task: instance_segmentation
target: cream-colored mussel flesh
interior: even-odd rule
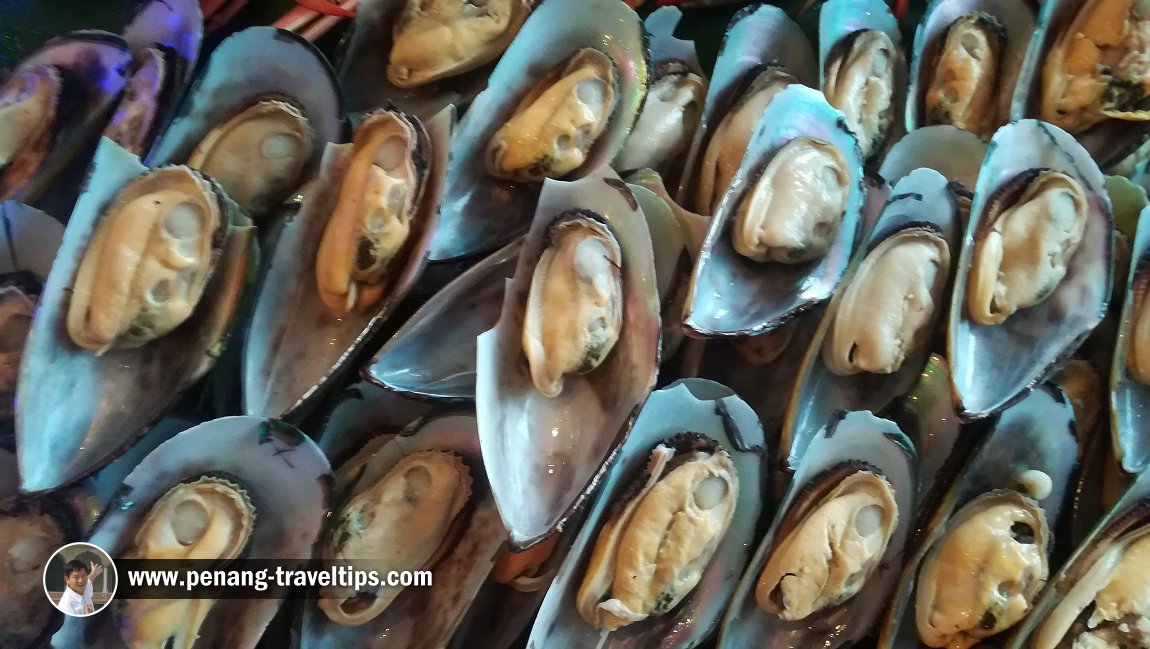
[[[622,332],[625,299],[622,272],[622,251],[611,229],[596,213],[578,210],[563,214],[552,224],[545,240],[548,244],[534,270],[527,300],[522,336],[522,344],[535,388],[548,397],[556,397],[562,392],[566,376],[589,373],[599,367],[614,348]]]
[[[1150,48],[1150,7],[1144,2],[1129,0],[1088,0],[1065,32],[1059,36],[1046,57],[1043,76],[1041,119],[1076,134],[1108,118],[1138,121],[1150,120],[1150,111],[1138,106],[1150,91],[1150,58],[1146,53]]]
[[[1150,311],[1147,307],[1150,303],[1147,299],[1150,294],[1150,283],[1144,276],[1135,279],[1132,295],[1134,300],[1130,317],[1131,324],[1129,333],[1127,337],[1127,370],[1131,377],[1144,384],[1150,384]]]
[[[680,603],[700,581],[734,515],[739,490],[737,470],[726,451],[704,436],[670,438],[654,448],[637,494],[627,502],[618,504],[615,513],[600,530],[587,570],[576,597],[577,612],[591,626],[609,631],[667,612]]]
[[[190,317],[205,291],[227,226],[218,197],[208,181],[185,167],[166,167],[141,175],[123,188],[100,219],[77,273],[67,313],[67,330],[74,343],[99,355],[113,348],[137,348],[172,331]]]
[[[643,108],[623,148],[612,166],[621,170],[651,168],[666,174],[691,140],[699,121],[707,90],[707,82],[680,61],[669,61],[659,65],[653,74],[654,80],[647,94]]]
[[[844,157],[833,144],[810,137],[800,136],[784,145],[771,159],[759,178],[744,196],[733,221],[731,235],[733,247],[737,253],[757,262],[801,263],[821,258],[836,240],[844,216],[849,193],[850,177]]]
[[[491,175],[505,180],[538,183],[548,178],[560,178],[579,169],[587,160],[593,146],[608,125],[617,104],[617,73],[613,61],[605,54],[593,48],[585,48],[577,51],[565,62],[544,76],[520,101],[509,120],[494,134],[486,149],[486,166]]]
[[[254,216],[265,213],[285,198],[294,187],[312,152],[312,131],[307,118],[297,107],[285,101],[269,99],[257,103],[212,130],[199,144],[190,156],[187,165],[204,173],[216,180],[230,197]]]
[[[148,48],[143,51],[139,65],[129,80],[121,102],[117,107],[111,123],[105,135],[129,152],[143,157],[150,135],[155,132],[162,102],[169,100],[163,93],[167,75],[173,74],[170,63],[159,49]]]
[[[788,621],[800,620],[826,608],[838,605],[857,594],[879,564],[897,524],[899,515],[893,489],[885,478],[869,470],[859,470],[842,479],[833,489],[812,506],[796,513],[802,519],[795,523],[775,546],[757,582],[755,596],[759,607]]]
[[[915,607],[916,625],[920,639],[931,648],[966,649],[1013,626],[1026,615],[1036,594],[1048,577],[1047,545],[1049,537],[1045,514],[1036,502],[1016,491],[1002,490],[978,496],[956,513],[924,559],[917,583]]]
[[[14,285],[0,288],[0,417],[11,416],[14,411],[14,401],[18,378],[20,362],[30,329],[35,308],[35,301]]]
[[[390,82],[401,88],[419,87],[437,80],[467,72],[497,59],[510,44],[531,12],[530,0],[407,0],[393,27],[393,43],[386,73]]]
[[[350,160],[339,190],[338,201],[325,228],[316,259],[317,284],[321,298],[328,307],[342,313],[367,309],[382,297],[391,263],[403,249],[411,234],[414,219],[421,204],[428,174],[427,159],[428,135],[417,121],[399,113],[383,112],[370,116],[357,131]]]
[[[934,69],[930,73],[930,82],[925,98],[926,125],[941,124],[952,125],[988,139],[999,125],[998,106],[999,78],[1005,44],[1005,29],[994,16],[981,12],[972,12],[957,19],[948,30]]]
[[[456,531],[459,515],[470,498],[472,480],[468,469],[459,456],[446,452],[429,450],[410,454],[399,461],[379,481],[350,500],[338,513],[327,535],[324,547],[324,559],[328,566],[351,565],[357,570],[375,570],[385,575],[388,571],[412,571],[430,568],[451,546],[449,536]],[[334,586],[321,588],[319,606],[333,622],[346,626],[358,626],[372,620],[386,609],[405,588],[383,584],[371,592]]]
[[[833,48],[828,60],[823,89],[829,104],[843,112],[849,124],[856,135],[865,159],[881,150],[891,126],[895,104],[895,76],[898,51],[888,34],[875,30],[862,30],[844,38]]]
[[[756,74],[740,97],[723,117],[709,138],[695,184],[695,210],[702,214],[714,214],[717,210],[721,199],[727,190],[744,157],[757,124],[774,96],[791,84],[798,83],[798,79],[782,67],[767,66]]]
[[[1058,603],[1034,635],[1033,649],[1108,649],[1141,648],[1150,646],[1150,567],[1150,527],[1144,527],[1116,540],[1113,546],[1106,550]]]
[[[1032,170],[1020,174],[1002,190],[1017,196],[1020,188],[1025,188],[1017,199],[992,198],[985,208],[992,212],[983,218],[986,225],[977,232],[967,288],[967,306],[973,320],[984,325],[1000,324],[1017,311],[1039,304],[1053,293],[1065,275],[1084,234],[1088,212],[1088,203],[1085,191],[1078,180],[1064,173],[1050,170]]]
[[[174,486],[152,506],[135,537],[133,545],[125,554],[126,559],[169,560],[212,560],[222,567],[242,554],[249,542],[254,526],[256,513],[249,496],[242,487],[222,478],[203,476],[197,480]],[[199,629],[216,601],[208,599],[127,600],[119,615],[123,618],[117,624],[122,638],[129,649],[159,648],[190,649],[195,644]]]
[[[898,372],[905,360],[926,345],[948,276],[950,253],[948,243],[937,232],[924,228],[908,228],[886,238],[867,255],[839,302],[827,340],[822,349],[822,360],[829,370],[841,376],[864,372],[887,374]]]
[[[55,139],[56,113],[62,87],[62,82],[58,70],[47,65],[30,67],[16,72],[0,89],[0,200],[29,180],[47,156]]]

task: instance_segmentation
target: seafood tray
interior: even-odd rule
[[[194,647],[537,649],[743,648],[1150,649],[1150,113],[1150,12],[1130,0],[787,0],[777,4],[707,0],[299,0],[299,4],[138,0],[57,20],[37,4],[3,6],[0,84],[0,649]],[[58,547],[85,540],[117,560],[201,561],[221,569],[270,562],[292,569],[427,572],[431,586],[282,586],[250,599],[118,597],[92,617],[64,617],[44,595],[44,570]]]

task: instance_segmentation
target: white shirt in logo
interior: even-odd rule
[[[83,596],[77,593],[70,588],[66,587],[58,605],[61,611],[67,614],[80,616],[89,614],[95,611],[92,597],[93,589],[91,581],[87,581]]]

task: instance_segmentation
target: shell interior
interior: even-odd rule
[[[1110,398],[1112,443],[1123,470],[1133,474],[1139,472],[1150,463],[1150,436],[1140,424],[1141,414],[1150,403],[1150,383],[1147,376],[1147,355],[1150,351],[1146,334],[1147,298],[1150,294],[1150,220],[1150,207],[1143,210],[1132,248],[1130,266],[1119,323],[1119,334],[1116,339],[1110,379]]]
[[[892,186],[913,170],[925,167],[939,172],[949,180],[970,191],[976,186],[981,165],[988,145],[972,133],[947,125],[937,125],[915,129],[900,138],[889,150],[883,160],[879,173]]]

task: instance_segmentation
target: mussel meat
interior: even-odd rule
[[[380,572],[426,569],[436,563],[451,546],[448,538],[458,527],[461,512],[471,496],[472,480],[468,469],[459,456],[448,452],[429,450],[409,454],[392,467],[382,479],[350,500],[335,518],[324,545],[324,558],[329,565],[349,564],[360,570],[376,570]],[[385,583],[368,592],[334,586],[321,588],[319,606],[333,622],[346,626],[360,626],[380,615],[403,590],[403,586],[391,586]]]
[[[17,286],[0,286],[0,418],[14,415],[14,401],[21,357],[30,330],[35,307],[36,296],[29,296]]]
[[[895,88],[896,60],[900,56],[897,47],[885,32],[867,29],[858,31],[839,40],[828,55],[823,90],[828,102],[843,113],[858,139],[865,159],[881,150],[891,126],[896,103]]]
[[[139,176],[120,191],[99,222],[78,270],[68,309],[67,330],[74,343],[99,355],[115,347],[134,348],[167,334],[189,318],[202,297],[222,247],[227,226],[220,200],[210,182],[187,167],[164,167]]]
[[[738,489],[738,473],[728,453],[712,440],[700,434],[685,433],[661,442],[652,452],[645,474],[634,484],[632,497],[616,505],[616,510],[599,533],[586,574],[575,599],[579,613],[588,624],[599,629],[613,630],[672,610],[698,584],[734,516]]]
[[[390,264],[404,248],[412,229],[412,221],[421,205],[428,178],[428,134],[416,119],[401,113],[384,111],[369,116],[357,130],[349,164],[340,189],[338,201],[325,228],[316,259],[316,277],[321,298],[328,307],[342,313],[367,309],[381,298]]]
[[[850,187],[850,176],[845,158],[833,144],[802,135],[790,141],[775,153],[753,186],[743,198],[733,225],[732,242],[736,252],[754,261],[794,264],[815,260],[825,254],[835,241],[845,213]]]
[[[972,12],[957,19],[950,26],[930,79],[925,98],[926,125],[943,124],[955,126],[988,139],[997,127],[997,113],[1000,73],[1006,39],[1005,29],[995,17],[983,12]]]
[[[142,157],[146,152],[146,148],[160,127],[162,103],[171,99],[165,95],[165,87],[173,82],[169,77],[173,74],[172,61],[163,51],[155,48],[148,48],[143,51],[139,65],[128,82],[123,98],[118,106],[105,135],[131,153]]]
[[[388,81],[401,88],[416,87],[473,70],[498,58],[512,41],[531,12],[531,0],[488,0],[479,2],[455,0],[407,0],[393,26],[393,43],[387,69]]]
[[[30,179],[48,155],[55,141],[58,103],[61,97],[63,83],[59,71],[52,66],[42,65],[19,70],[0,88],[0,198]]]
[[[706,81],[681,61],[665,61],[653,69],[651,85],[642,110],[622,150],[612,165],[619,170],[649,168],[667,172],[669,167],[683,151],[693,136],[699,121],[707,89]]]
[[[757,582],[755,596],[759,607],[788,621],[801,620],[814,613],[842,603],[857,594],[880,562],[898,522],[899,512],[893,488],[883,476],[868,468],[860,468],[845,477],[819,500],[807,507],[796,507],[786,536],[776,545]]]
[[[520,101],[509,120],[494,134],[487,147],[486,162],[488,172],[495,177],[512,181],[539,183],[548,178],[560,178],[575,171],[584,164],[593,146],[610,121],[617,102],[618,75],[613,60],[601,51],[584,47],[543,77]]]
[[[1088,214],[1088,203],[1085,191],[1078,180],[1064,173],[1043,169],[1035,169],[1020,174],[1004,186],[999,195],[988,201],[989,214],[984,219],[987,229],[977,234],[970,272],[967,306],[971,316],[976,322],[986,325],[1000,324],[1017,311],[1039,304],[1053,293],[1066,274],[1072,258],[1083,238]]]
[[[624,292],[621,248],[607,223],[597,214],[582,209],[561,214],[551,226],[547,236],[547,246],[532,275],[522,334],[522,343],[535,387],[546,396],[555,397],[562,393],[565,375],[586,374],[596,369],[610,354],[621,334],[624,320]]]
[[[1013,626],[1026,615],[1037,593],[1047,580],[1049,533],[1045,514],[1036,501],[1014,490],[999,490],[978,496],[956,513],[924,559],[916,590],[915,617],[919,636],[926,645],[937,648],[966,649]]]
[[[1087,0],[1075,18],[1050,49],[1043,70],[1041,119],[1075,134],[1109,118],[1134,121],[1150,120],[1150,112],[1141,105],[1150,89],[1150,60],[1144,55],[1150,44],[1150,11],[1141,3],[1130,0]]]
[[[1128,374],[1137,381],[1146,384],[1150,384],[1150,311],[1147,307],[1150,302],[1146,299],[1148,295],[1144,281],[1137,280],[1132,294],[1133,303],[1130,330],[1127,341],[1128,346],[1126,363]]]
[[[254,216],[265,213],[285,198],[293,188],[312,153],[312,131],[308,119],[298,107],[282,99],[268,99],[259,102],[213,129],[197,146],[188,159],[187,165],[204,173],[217,181],[229,196]]]
[[[124,554],[127,559],[205,560],[218,561],[221,566],[239,557],[247,548],[254,526],[256,511],[246,490],[229,480],[205,475],[195,480],[174,486],[153,505],[135,536],[133,546]],[[216,601],[208,599],[128,600],[121,611],[123,618],[117,625],[124,642],[130,647],[147,646],[189,647],[193,645],[199,630]]]
[[[907,357],[927,343],[935,313],[948,277],[950,254],[948,243],[937,231],[926,228],[907,228],[887,238],[868,254],[841,298],[822,353],[823,362],[833,373],[843,376],[863,372],[890,374],[898,371]]]

